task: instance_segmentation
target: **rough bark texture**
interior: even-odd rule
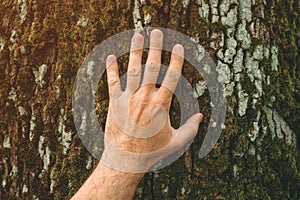
[[[186,34],[204,46],[214,57],[218,65],[219,81],[226,86],[227,102],[227,119],[221,136],[213,151],[203,159],[198,159],[198,152],[206,129],[209,124],[210,100],[207,90],[202,94],[197,95],[203,112],[206,117],[190,150],[179,160],[168,167],[154,173],[147,174],[137,190],[135,199],[300,199],[299,123],[300,109],[300,57],[299,53],[300,33],[300,6],[298,0],[186,0],[182,1],[174,0],[128,0],[101,1],[65,0],[42,1],[30,0],[3,0],[0,4],[0,104],[1,111],[0,122],[0,199],[59,199],[70,198],[92,171],[97,161],[92,158],[82,145],[74,127],[71,111],[72,88],[77,71],[85,57],[94,46],[110,36],[128,29],[151,26],[173,29]],[[97,102],[100,120],[103,125],[108,100],[105,81],[101,81]],[[192,67],[186,64],[183,72],[190,82],[200,91],[203,84],[197,84],[200,78],[191,76]],[[175,100],[171,109],[176,113],[178,109]],[[172,118],[175,126],[179,118],[175,114]],[[121,72],[127,70],[124,63]]]

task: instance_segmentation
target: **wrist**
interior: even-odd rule
[[[135,183],[136,181],[137,185],[142,178],[143,178],[144,174],[145,173],[135,173],[123,171],[116,169],[107,165],[103,162],[102,163],[101,159],[95,170],[96,173],[99,174],[99,178],[104,178],[102,177],[108,178],[112,178],[117,177],[122,178],[122,176],[125,180],[125,178],[133,183]]]
[[[142,174],[148,171],[154,163],[153,160],[153,153],[139,153],[128,151],[123,149],[119,146],[111,143],[108,139],[105,138],[105,148],[101,157],[100,163],[108,168],[113,169],[117,170],[115,171],[127,172],[131,174]]]

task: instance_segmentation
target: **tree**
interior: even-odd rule
[[[296,199],[300,197],[300,166],[299,151],[300,81],[300,67],[299,44],[300,40],[299,19],[300,8],[299,1],[289,0],[264,1],[260,0],[186,0],[182,1],[172,0],[96,1],[71,0],[61,1],[3,0],[0,5],[1,24],[0,29],[0,106],[2,113],[0,117],[0,151],[1,199],[59,199],[71,197],[91,172],[97,162],[86,150],[76,132],[72,116],[72,89],[77,71],[84,59],[95,45],[115,34],[133,28],[150,27],[162,27],[176,30],[186,34],[203,46],[216,61],[219,80],[226,87],[227,101],[227,114],[221,137],[211,153],[203,159],[198,159],[198,151],[209,124],[211,107],[208,92],[200,93],[201,87],[199,79],[191,74],[192,67],[186,62],[183,73],[195,88],[196,96],[200,103],[201,111],[206,114],[198,136],[189,150],[177,161],[170,166],[158,171],[146,175],[137,190],[135,199]],[[99,84],[99,93],[97,97],[98,120],[104,125],[108,99],[105,78]],[[175,99],[172,108],[175,113],[172,117],[175,126],[178,120],[178,106]],[[121,72],[126,72],[126,56],[124,56]],[[168,55],[164,58],[167,65]]]

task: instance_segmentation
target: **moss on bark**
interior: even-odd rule
[[[250,5],[251,21],[243,11],[236,12],[237,22],[232,28],[224,21],[230,10],[238,10],[244,1],[232,1],[225,16],[220,16],[226,7],[221,1],[214,6],[210,1],[179,1],[175,0],[161,1],[77,1],[73,0],[61,1],[14,1],[4,0],[0,6],[0,71],[0,105],[2,113],[0,117],[0,175],[2,179],[0,199],[58,199],[71,197],[91,172],[97,161],[92,161],[77,135],[73,121],[71,107],[72,89],[78,68],[85,58],[95,45],[115,34],[136,27],[140,24],[145,27],[150,26],[169,28],[179,31],[199,40],[199,44],[203,45],[216,60],[227,64],[232,73],[231,82],[235,84],[233,94],[227,97],[228,111],[224,129],[218,143],[207,157],[199,159],[198,154],[203,138],[209,124],[211,107],[208,92],[198,98],[201,110],[206,116],[200,128],[200,132],[189,151],[176,162],[158,172],[146,174],[137,191],[135,199],[295,199],[300,197],[299,146],[287,145],[286,138],[272,137],[272,122],[277,127],[275,135],[279,133],[278,125],[283,124],[282,119],[290,127],[299,140],[300,93],[299,18],[300,7],[298,1],[279,0],[268,1],[266,5],[260,0],[255,1],[255,5]],[[265,77],[261,87],[264,93],[261,97],[254,97],[259,88],[248,75],[254,73],[245,67],[246,54],[252,56],[259,45],[269,51],[269,57],[265,56],[259,63],[259,69]],[[223,56],[228,48],[228,41],[223,38],[237,41],[236,50],[243,49],[242,72],[235,73],[234,64],[220,58],[217,52],[221,49]],[[105,78],[99,84],[96,108],[100,123],[104,126],[108,100]],[[249,95],[245,115],[239,116],[241,98],[239,94],[238,83],[242,85],[243,90]],[[202,78],[194,73],[193,67],[186,63],[183,72],[193,86]],[[237,30],[246,19],[246,32],[250,34],[251,44],[249,48],[245,48],[246,36],[240,41]],[[62,146],[62,138],[64,133],[71,133],[70,147]],[[121,58],[121,73],[125,73],[128,54]],[[255,130],[256,121],[259,127],[258,136],[252,141],[250,136]],[[179,113],[178,103],[175,99],[172,104],[172,112]],[[178,127],[179,116],[172,114],[172,123]],[[271,69],[276,59],[276,54],[279,61],[278,70]],[[164,64],[168,65],[169,53],[164,56]],[[199,8],[207,8],[207,15],[199,12]],[[47,65],[47,70],[42,74],[43,64]],[[278,48],[278,54],[272,51],[273,46]],[[242,77],[240,81],[234,81],[238,76]],[[43,75],[41,81],[36,73]],[[269,110],[273,119],[268,118]],[[136,12],[140,13],[140,18],[136,17]],[[278,120],[273,117],[279,115]],[[255,98],[256,104],[252,106]],[[215,21],[217,15],[219,19]]]

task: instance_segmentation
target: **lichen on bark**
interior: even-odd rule
[[[176,30],[186,34],[203,46],[216,61],[219,75],[216,80],[225,85],[227,100],[227,117],[221,137],[211,153],[203,159],[198,159],[198,152],[210,121],[211,104],[209,94],[200,75],[195,76],[195,71],[189,63],[185,63],[183,73],[189,82],[194,86],[201,110],[205,116],[198,135],[188,152],[172,165],[159,171],[146,174],[136,193],[135,199],[297,199],[300,195],[299,118],[300,114],[299,21],[300,1],[276,0],[269,1],[259,0],[195,0],[185,1],[171,0],[85,1],[81,0],[53,1],[43,1],[23,0],[19,1],[3,0],[0,6],[0,93],[0,105],[2,113],[0,117],[0,153],[1,199],[58,199],[71,197],[91,172],[97,163],[85,149],[76,133],[71,108],[72,89],[78,68],[85,58],[95,45],[115,34],[133,28],[140,29],[146,27],[162,27]],[[96,108],[100,123],[104,126],[108,102],[106,83],[105,78],[100,81],[96,102]],[[177,100],[173,99],[171,115],[172,123],[178,127],[180,110]],[[119,59],[121,74],[125,72],[128,58],[128,54]],[[165,51],[163,61],[167,66],[170,54]],[[203,66],[209,71],[209,66]]]

